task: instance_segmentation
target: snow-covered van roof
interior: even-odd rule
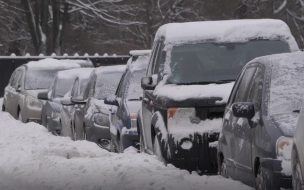
[[[284,135],[293,136],[295,131],[298,119],[299,114],[292,111],[299,110],[303,100],[304,94],[304,52],[297,52],[293,53],[277,54],[256,58],[248,63],[249,64],[258,62],[266,66],[266,73],[271,73],[269,80],[270,84],[269,90],[267,92],[266,96],[265,105],[268,109],[268,115],[278,126]]]
[[[70,78],[77,78],[77,77],[81,79],[85,79],[89,78],[90,75],[94,69],[95,68],[76,68],[78,69],[73,69],[60,71],[57,73],[57,77],[60,78],[64,79],[65,78],[69,79]]]
[[[147,55],[151,54],[151,50],[132,50],[128,53],[132,56],[138,56]]]
[[[212,21],[189,22],[183,23],[174,23],[166,24],[160,27],[157,32],[155,37],[155,41],[157,41],[164,37],[164,44],[180,44],[207,41],[222,43],[233,42],[245,42],[250,40],[257,39],[279,40],[287,42],[289,44],[291,51],[297,51],[299,48],[286,23],[280,20],[272,19],[245,19],[243,20]]]
[[[68,69],[79,68],[82,66],[79,64],[79,60],[58,60],[50,58],[45,59],[37,61],[30,61],[29,63],[25,64],[24,65],[28,68],[26,69],[35,70],[50,70],[55,69],[53,70]]]
[[[96,68],[95,73],[95,74],[99,75],[97,74],[105,73],[120,72],[124,72],[126,69],[126,65],[117,65],[113,66],[103,66]]]

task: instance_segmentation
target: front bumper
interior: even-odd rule
[[[218,141],[219,133],[215,133],[211,134],[207,133],[201,135],[201,134],[196,133],[194,134],[190,134],[189,137],[181,139],[179,143],[174,140],[174,135],[169,135],[169,147],[170,157],[167,156],[168,162],[179,168],[188,170],[189,171],[197,171],[201,174],[217,174],[217,146],[210,146],[211,143]]]
[[[287,175],[282,172],[282,161],[277,159],[273,159],[265,158],[260,160],[260,163],[264,172],[265,172],[266,176],[268,176],[269,180],[269,186],[274,187],[279,187],[283,188],[288,189],[292,188],[292,177],[291,175]]]

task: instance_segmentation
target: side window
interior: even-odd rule
[[[236,91],[235,97],[234,97],[232,101],[235,102],[245,102],[247,99],[248,90],[250,87],[251,81],[256,69],[256,67],[251,67],[246,69],[244,74]]]
[[[119,96],[119,92],[122,85],[123,85],[123,81],[126,74],[127,73],[124,73],[121,78],[118,86],[115,93],[116,96]]]
[[[157,49],[156,52],[156,56],[154,62],[153,74],[158,74],[161,62],[162,62],[165,57],[166,53],[165,55],[165,51],[163,51],[163,44],[159,44]]]
[[[78,91],[79,87],[78,89],[79,85],[79,79],[76,79],[74,83],[73,88],[71,92],[71,96],[74,97],[72,96],[78,95]]]
[[[117,97],[122,98],[123,96],[123,94],[125,90],[124,90],[127,84],[128,78],[129,78],[129,74],[127,72],[124,77],[121,85],[119,89],[118,90]]]
[[[14,78],[15,74],[16,76],[17,71],[14,71],[11,76],[9,81],[9,85],[12,86],[12,82]]]
[[[84,99],[87,99],[93,96],[94,92],[95,82],[96,77],[95,73],[92,73],[90,77],[89,82],[87,84],[86,88],[84,92]]]
[[[258,67],[254,77],[248,97],[247,102],[251,102],[255,105],[254,106],[256,112],[260,110],[261,106],[262,98],[264,73],[262,69]]]
[[[152,56],[151,54],[149,65],[147,71],[147,76],[151,76],[153,72],[154,65],[156,56],[157,56],[157,52],[159,47],[159,43],[155,43],[152,50]]]
[[[21,75],[21,71],[19,70],[17,70],[12,80],[10,85],[13,87],[15,87],[15,86],[19,80],[19,79]]]

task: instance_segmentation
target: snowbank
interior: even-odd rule
[[[172,23],[164,25],[160,27],[156,34],[155,41],[159,40],[160,38],[165,37],[165,44],[179,44],[193,42],[198,42],[202,40],[216,42],[220,43],[231,42],[246,42],[246,41],[258,38],[258,39],[281,40],[286,42],[289,44],[291,51],[297,51],[299,50],[298,46],[287,25],[287,24],[280,20],[268,19],[247,19],[243,20],[214,21],[193,22],[181,23]]]
[[[190,175],[188,172],[176,168],[171,165],[165,166],[162,162],[158,161],[156,157],[138,153],[132,148],[126,150],[124,154],[114,154],[100,148],[94,143],[83,141],[79,141],[75,142],[66,137],[59,137],[49,134],[43,126],[33,123],[24,124],[14,119],[7,113],[0,112],[0,128],[1,132],[0,145],[0,190],[9,190],[13,189],[18,190],[47,189],[71,189],[75,190],[82,189],[91,190],[104,189],[108,190],[117,189],[132,189],[136,190],[147,189],[165,189],[182,190],[187,189],[220,190],[224,189],[233,190],[238,189],[247,190],[252,189],[238,182],[227,179],[217,176],[199,176],[195,174]]]
[[[133,50],[128,53],[131,55],[136,56],[149,55],[151,52],[151,50]]]

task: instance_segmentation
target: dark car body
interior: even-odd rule
[[[140,109],[141,105],[142,90],[140,84],[141,78],[145,76],[150,54],[150,50],[143,50],[141,51],[130,51],[131,57],[128,62],[128,66],[121,79],[115,94],[115,100],[110,102],[105,101],[105,103],[109,103],[113,105],[111,109],[110,120],[110,127],[111,137],[110,150],[113,152],[118,152],[120,153],[130,146],[137,147],[139,141],[139,137],[137,131],[137,113]]]
[[[111,106],[104,104],[104,99],[109,96],[114,96],[115,92],[120,80],[122,75],[126,68],[126,65],[119,65],[115,66],[103,66],[95,69],[92,73],[90,77],[87,85],[84,92],[83,96],[77,97],[72,97],[71,100],[76,106],[74,116],[74,120],[75,134],[76,140],[86,140],[94,142],[102,148],[109,149],[110,135],[109,127],[110,127],[109,115]]]
[[[75,68],[86,67],[90,65],[93,67],[92,63],[87,61],[81,60],[65,60],[46,59],[38,61],[33,61],[18,67],[12,75],[9,84],[5,89],[3,105],[2,109],[7,111],[11,114],[17,119],[19,118],[22,122],[26,122],[33,121],[41,124],[41,112],[44,102],[37,98],[38,93],[47,91],[55,76],[58,71]]]
[[[304,80],[303,74],[304,72],[304,54],[300,52],[295,53],[281,54],[267,56],[254,59],[244,67],[235,84],[226,107],[221,134],[218,147],[219,172],[226,177],[239,180],[248,185],[267,189],[291,188],[291,166],[290,162],[292,141],[299,115],[299,109],[302,101]]]
[[[75,82],[75,79],[87,80],[94,68],[80,68],[78,69],[72,69],[63,71],[59,71],[56,75],[48,91],[43,93],[38,94],[38,98],[42,97],[47,97],[45,103],[42,108],[42,112],[41,116],[42,120],[42,124],[47,128],[49,132],[51,132],[56,135],[61,135],[63,131],[63,135],[67,135],[66,126],[63,129],[62,122],[64,117],[61,113],[63,108],[62,101],[69,101],[71,96],[71,91]]]
[[[156,34],[146,77],[142,79],[143,96],[142,107],[138,115],[138,120],[141,150],[150,154],[155,154],[165,162],[190,171],[198,171],[203,174],[217,174],[217,145],[222,119],[227,101],[235,80],[245,64],[257,56],[293,51],[298,49],[293,37],[287,32],[279,38],[273,38],[279,25],[289,31],[288,27],[284,22],[276,20],[239,20],[237,21],[218,21],[168,24],[161,27]],[[228,36],[233,29],[233,37]],[[268,32],[263,32],[266,27]]]

